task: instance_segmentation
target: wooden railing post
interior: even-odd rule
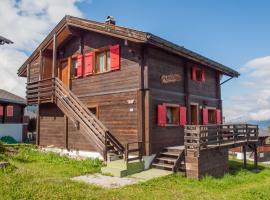
[[[128,163],[128,158],[129,154],[128,156],[129,152],[128,153],[129,149],[129,144],[127,144],[129,143],[125,144],[125,160],[127,165]]]

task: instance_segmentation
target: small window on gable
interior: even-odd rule
[[[200,68],[194,67],[192,69],[192,80],[202,82],[206,81],[205,80],[205,72],[204,68]]]
[[[166,109],[166,124],[173,125],[178,125],[179,123],[179,107],[177,107],[167,106]]]
[[[103,51],[97,52],[95,56],[95,61],[96,59],[95,66],[95,72],[97,73],[101,73],[110,71],[110,52],[109,50],[105,50]]]
[[[14,110],[13,112],[13,106],[11,105],[9,105],[6,107],[7,111],[7,117],[13,117],[14,113],[13,114]]]

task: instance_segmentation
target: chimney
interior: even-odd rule
[[[107,16],[105,23],[109,25],[115,25],[116,23],[116,21],[115,21],[113,16]]]

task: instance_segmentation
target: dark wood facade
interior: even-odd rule
[[[92,112],[93,108],[97,117],[123,145],[128,142],[142,141],[146,155],[159,152],[165,146],[184,145],[184,126],[179,124],[179,116],[177,123],[160,126],[158,120],[158,105],[165,105],[172,108],[171,112],[175,112],[174,108],[182,106],[186,109],[186,125],[194,122],[194,112],[196,112],[196,124],[203,124],[203,108],[222,111],[222,104],[220,90],[220,76],[223,74],[231,76],[238,76],[238,73],[228,68],[223,68],[213,61],[204,60],[189,53],[185,56],[183,52],[169,49],[170,43],[165,47],[162,40],[155,40],[155,44],[145,33],[119,27],[112,25],[100,24],[75,18],[67,18],[59,24],[19,70],[19,75],[27,77],[29,83],[56,76],[60,77],[68,76],[64,83]],[[94,147],[87,141],[90,140],[80,133],[72,121],[53,103],[40,103],[38,121],[38,144],[42,146],[54,145],[61,148],[96,151]],[[120,69],[101,73],[88,74],[78,78],[73,76],[72,60],[80,55],[84,55],[90,52],[96,52],[114,45],[120,45]],[[203,81],[193,80],[195,67],[203,71]],[[64,62],[67,67],[66,71],[59,72],[60,66]],[[149,42],[142,41],[142,37],[148,38]],[[70,22],[64,26],[66,20]],[[83,24],[89,28],[83,28]],[[71,24],[77,22],[76,26]]]

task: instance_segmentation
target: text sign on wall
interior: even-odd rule
[[[162,75],[160,79],[161,79],[161,83],[164,84],[173,83],[177,82],[182,81],[182,76],[179,74],[170,74],[168,75]]]

